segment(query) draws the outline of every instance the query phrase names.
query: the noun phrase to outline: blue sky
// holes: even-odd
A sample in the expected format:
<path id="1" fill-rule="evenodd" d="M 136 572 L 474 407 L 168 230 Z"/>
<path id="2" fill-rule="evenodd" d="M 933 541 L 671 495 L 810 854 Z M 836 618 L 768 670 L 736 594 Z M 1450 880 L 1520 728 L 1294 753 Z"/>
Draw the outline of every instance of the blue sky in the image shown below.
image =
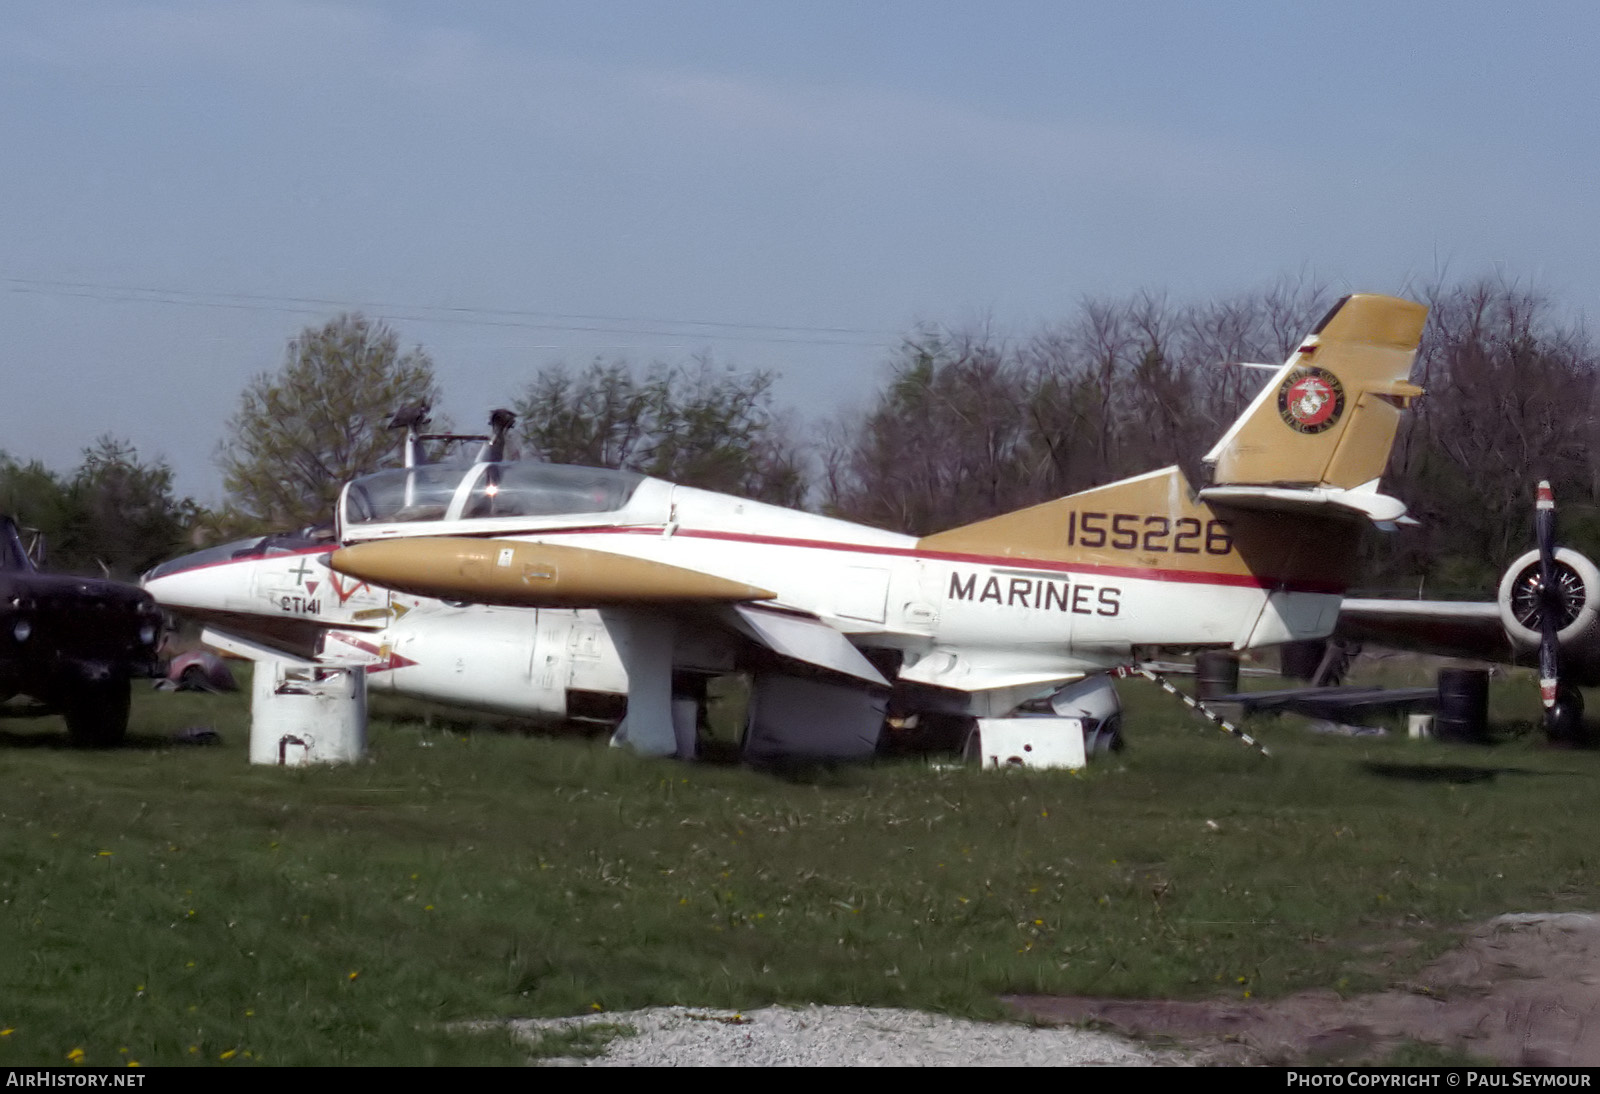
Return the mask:
<path id="1" fill-rule="evenodd" d="M 917 322 L 991 322 L 1018 333 L 1069 314 L 1082 298 L 1156 288 L 1183 299 L 1224 295 L 1304 272 L 1337 288 L 1400 292 L 1438 277 L 1508 276 L 1550 292 L 1564 311 L 1593 314 L 1600 289 L 1595 49 L 1600 13 L 1590 4 L 1374 3 L 483 3 L 10 2 L 0 18 L 0 449 L 66 470 L 98 434 L 112 433 L 173 464 L 181 492 L 220 501 L 214 454 L 246 381 L 279 365 L 289 337 L 347 307 L 378 315 L 434 356 L 454 420 L 464 426 L 515 396 L 541 365 L 609 356 L 676 362 L 708 349 L 719 361 L 782 372 L 780 396 L 804 418 L 822 418 L 870 399 L 895 340 Z"/>

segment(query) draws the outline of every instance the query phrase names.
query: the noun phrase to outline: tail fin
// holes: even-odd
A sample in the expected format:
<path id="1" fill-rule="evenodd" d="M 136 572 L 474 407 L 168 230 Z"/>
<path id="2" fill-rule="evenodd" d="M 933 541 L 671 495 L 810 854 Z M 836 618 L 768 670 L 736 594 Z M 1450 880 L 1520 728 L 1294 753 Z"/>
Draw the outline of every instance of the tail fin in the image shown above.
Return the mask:
<path id="1" fill-rule="evenodd" d="M 1375 482 L 1385 469 L 1403 407 L 1423 390 L 1407 381 L 1428 309 L 1417 303 L 1382 295 L 1360 294 L 1345 297 L 1335 305 L 1205 458 L 1213 487 L 1253 486 L 1352 490 Z"/>
<path id="2" fill-rule="evenodd" d="M 1125 566 L 1136 553 L 1143 567 L 1252 575 L 1281 584 L 1319 575 L 1335 583 L 1347 581 L 1360 524 L 1366 520 L 1385 526 L 1405 519 L 1403 503 L 1376 490 L 1396 434 L 1401 409 L 1422 390 L 1407 380 L 1427 311 L 1423 305 L 1384 296 L 1355 294 L 1339 301 L 1206 457 L 1213 483 L 1195 494 L 1179 468 L 1167 468 L 922 538 L 919 548 Z"/>

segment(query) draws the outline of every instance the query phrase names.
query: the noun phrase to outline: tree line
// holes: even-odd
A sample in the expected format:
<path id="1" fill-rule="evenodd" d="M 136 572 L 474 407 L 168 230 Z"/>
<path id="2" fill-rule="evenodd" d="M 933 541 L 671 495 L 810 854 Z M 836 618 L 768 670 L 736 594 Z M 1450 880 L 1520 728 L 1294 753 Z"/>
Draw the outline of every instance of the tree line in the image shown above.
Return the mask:
<path id="1" fill-rule="evenodd" d="M 24 463 L 0 451 L 0 512 L 14 517 L 34 556 L 56 570 L 92 576 L 132 577 L 168 557 L 201 523 L 204 511 L 191 499 L 173 497 L 171 469 L 163 462 L 145 463 L 129 443 L 104 435 L 82 453 L 80 465 L 67 476 L 52 471 L 35 459 Z"/>
<path id="2" fill-rule="evenodd" d="M 866 405 L 803 433 L 774 400 L 775 372 L 739 370 L 706 357 L 642 366 L 619 358 L 539 369 L 512 402 L 519 416 L 513 455 L 546 461 L 625 468 L 691 485 L 831 514 L 911 534 L 929 533 L 1176 462 L 1200 483 L 1199 459 L 1266 381 L 1249 364 L 1282 362 L 1335 299 L 1326 286 L 1286 278 L 1257 291 L 1211 301 L 1181 302 L 1155 292 L 1083 301 L 1069 317 L 1028 334 L 930 325 L 910 332 L 885 364 L 883 385 Z M 1592 554 L 1600 547 L 1600 475 L 1589 455 L 1596 431 L 1597 356 L 1586 326 L 1559 320 L 1547 298 L 1514 283 L 1484 281 L 1435 286 L 1416 295 L 1431 308 L 1414 376 L 1428 393 L 1404 420 L 1385 482 L 1421 523 L 1414 529 L 1370 539 L 1369 586 L 1482 595 L 1505 563 L 1530 543 L 1533 482 L 1551 479 L 1561 508 L 1563 542 Z M 172 494 L 170 468 L 141 460 L 128 443 L 102 437 L 69 476 L 0 453 L 0 507 L 42 534 L 57 568 L 127 577 L 191 545 L 327 521 L 345 479 L 396 462 L 400 435 L 385 426 L 397 407 L 440 400 L 432 359 L 422 347 L 402 348 L 393 329 L 348 313 L 290 339 L 282 368 L 249 382 L 217 452 L 228 500 L 214 511 Z"/>

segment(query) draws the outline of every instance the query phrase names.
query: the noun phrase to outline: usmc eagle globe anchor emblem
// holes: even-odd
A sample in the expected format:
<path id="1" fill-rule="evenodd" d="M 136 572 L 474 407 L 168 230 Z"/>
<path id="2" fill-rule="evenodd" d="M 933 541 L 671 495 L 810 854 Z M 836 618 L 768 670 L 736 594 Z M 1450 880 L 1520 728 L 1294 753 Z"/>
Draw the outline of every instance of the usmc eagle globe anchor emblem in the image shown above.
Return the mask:
<path id="1" fill-rule="evenodd" d="M 1278 410 L 1283 421 L 1295 431 L 1305 434 L 1319 433 L 1335 425 L 1343 413 L 1345 399 L 1343 388 L 1337 377 L 1325 369 L 1313 367 L 1295 371 L 1283 382 L 1278 394 Z"/>

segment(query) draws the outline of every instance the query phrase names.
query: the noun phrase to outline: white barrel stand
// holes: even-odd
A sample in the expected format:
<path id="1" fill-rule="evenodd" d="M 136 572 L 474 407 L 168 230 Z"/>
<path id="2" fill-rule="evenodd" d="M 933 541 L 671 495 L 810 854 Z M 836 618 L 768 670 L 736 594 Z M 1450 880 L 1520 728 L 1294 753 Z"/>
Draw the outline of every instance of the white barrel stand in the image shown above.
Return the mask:
<path id="1" fill-rule="evenodd" d="M 290 766 L 318 763 L 351 762 L 364 754 L 367 714 L 365 674 L 363 668 L 302 666 L 278 661 L 257 661 L 254 673 L 250 751 L 250 763 Z"/>

